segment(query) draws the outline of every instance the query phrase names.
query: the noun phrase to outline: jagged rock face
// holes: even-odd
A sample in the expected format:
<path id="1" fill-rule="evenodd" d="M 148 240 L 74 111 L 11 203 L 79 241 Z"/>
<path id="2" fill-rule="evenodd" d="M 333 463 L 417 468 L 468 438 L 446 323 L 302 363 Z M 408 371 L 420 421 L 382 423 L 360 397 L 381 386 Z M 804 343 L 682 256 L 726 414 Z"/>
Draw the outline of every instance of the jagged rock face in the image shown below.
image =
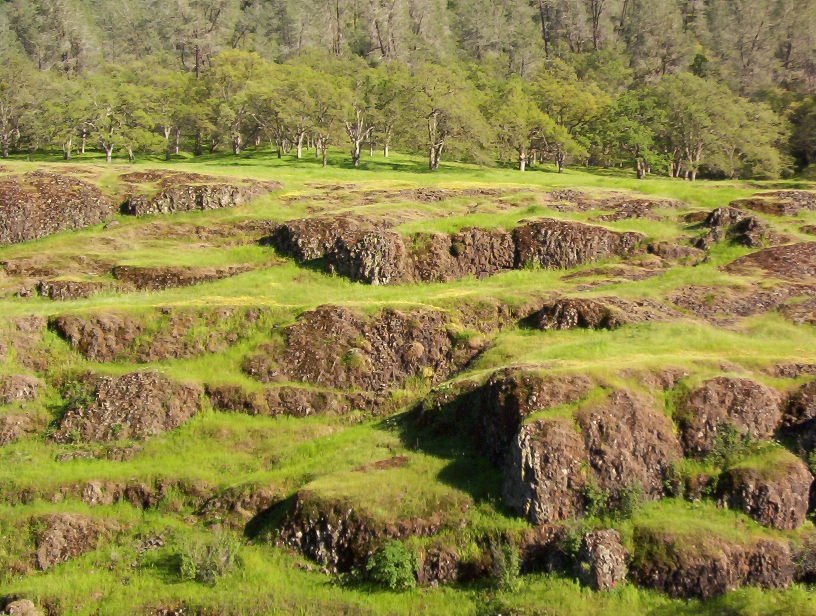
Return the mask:
<path id="1" fill-rule="evenodd" d="M 283 254 L 291 257 L 302 263 L 322 259 L 328 255 L 334 248 L 338 240 L 342 240 L 347 244 L 352 244 L 360 234 L 379 228 L 371 223 L 346 217 L 316 217 L 287 221 L 277 226 L 269 237 L 265 238 L 262 243 L 272 245 Z"/>
<path id="2" fill-rule="evenodd" d="M 54 301 L 65 301 L 84 298 L 88 298 L 110 289 L 109 285 L 103 283 L 87 281 L 55 280 L 42 280 L 37 285 L 37 291 L 41 297 L 46 297 Z"/>
<path id="3" fill-rule="evenodd" d="M 357 408 L 365 408 L 365 400 L 359 397 L 353 401 L 348 397 L 328 392 L 285 386 L 267 390 L 263 392 L 250 392 L 233 385 L 223 385 L 219 386 L 207 386 L 206 391 L 214 408 L 220 411 L 270 416 L 285 415 L 303 417 L 321 414 L 341 415 L 355 408 L 354 402 L 358 403 Z"/>
<path id="4" fill-rule="evenodd" d="M 281 542 L 334 571 L 346 571 L 354 567 L 363 566 L 375 548 L 377 536 L 370 522 L 359 515 L 349 506 L 337 503 L 327 504 L 316 501 L 308 494 L 299 493 L 296 497 L 293 510 L 284 521 L 280 529 Z"/>
<path id="5" fill-rule="evenodd" d="M 616 329 L 625 323 L 625 316 L 617 311 L 598 301 L 570 298 L 557 301 L 546 305 L 527 319 L 530 326 L 542 330 L 567 330 L 576 328 L 593 329 Z"/>
<path id="6" fill-rule="evenodd" d="M 582 375 L 544 376 L 521 369 L 506 369 L 493 374 L 476 397 L 478 407 L 480 427 L 479 442 L 496 464 L 503 464 L 525 418 L 536 412 L 560 405 L 576 402 L 587 395 L 592 386 L 590 379 Z"/>
<path id="7" fill-rule="evenodd" d="M 422 586 L 429 586 L 433 587 L 443 584 L 453 583 L 459 579 L 460 560 L 458 554 L 452 550 L 444 548 L 429 548 L 423 556 L 422 561 L 417 573 L 417 581 Z"/>
<path id="8" fill-rule="evenodd" d="M 151 214 L 163 214 L 179 212 L 200 211 L 241 206 L 258 196 L 282 186 L 277 182 L 255 182 L 241 185 L 219 184 L 188 185 L 168 188 L 153 196 L 135 196 L 128 199 L 122 206 L 122 213 L 135 216 L 141 216 Z"/>
<path id="9" fill-rule="evenodd" d="M 37 398 L 41 384 L 39 380 L 32 377 L 20 375 L 2 375 L 0 378 L 0 405 L 4 405 L 31 401 Z"/>
<path id="10" fill-rule="evenodd" d="M 0 179 L 0 245 L 37 239 L 65 230 L 75 230 L 100 224 L 113 216 L 114 212 L 111 204 L 98 188 L 89 183 L 67 176 L 39 171 L 34 171 L 21 176 L 13 176 Z"/>
<path id="11" fill-rule="evenodd" d="M 702 224 L 710 229 L 707 233 L 697 239 L 695 244 L 698 249 L 708 249 L 716 242 L 728 239 L 733 242 L 749 247 L 762 247 L 767 243 L 775 240 L 775 236 L 763 221 L 739 209 L 731 207 L 721 207 L 711 211 Z"/>
<path id="12" fill-rule="evenodd" d="M 624 488 L 639 484 L 647 497 L 658 498 L 663 495 L 665 478 L 669 469 L 674 462 L 683 456 L 671 422 L 666 416 L 630 392 L 619 390 L 611 393 L 602 404 L 581 410 L 577 416 L 585 442 L 591 468 L 600 487 L 610 493 L 613 499 Z"/>
<path id="13" fill-rule="evenodd" d="M 790 547 L 787 543 L 768 539 L 759 540 L 752 544 L 741 545 L 716 536 L 675 536 L 670 529 L 659 531 L 653 529 L 635 528 L 635 553 L 631 569 L 632 577 L 642 586 L 657 589 L 675 598 L 695 598 L 708 599 L 746 585 L 756 585 L 765 588 L 785 588 L 793 581 L 794 567 Z"/>
<path id="14" fill-rule="evenodd" d="M 340 237 L 328 255 L 329 263 L 329 270 L 347 277 L 353 281 L 376 285 L 383 285 L 401 282 L 405 278 L 406 264 L 405 247 L 402 238 L 398 233 L 390 231 L 375 231 L 364 233 L 353 242 L 347 242 Z"/>
<path id="15" fill-rule="evenodd" d="M 783 418 L 782 432 L 787 435 L 792 436 L 800 451 L 808 456 L 816 447 L 816 381 L 812 381 L 802 386 L 791 395 L 787 404 Z M 814 373 L 809 370 L 804 373 Z M 797 373 L 794 378 L 801 375 Z"/>
<path id="16" fill-rule="evenodd" d="M 36 538 L 36 564 L 39 569 L 44 570 L 65 562 L 92 550 L 96 549 L 98 542 L 107 534 L 108 530 L 105 524 L 86 516 L 75 514 L 60 513 L 47 515 L 35 520 L 43 529 Z"/>
<path id="17" fill-rule="evenodd" d="M 735 260 L 724 268 L 727 272 L 735 274 L 749 274 L 758 270 L 776 278 L 798 282 L 811 282 L 816 279 L 816 242 L 807 242 L 763 249 Z"/>
<path id="18" fill-rule="evenodd" d="M 628 571 L 627 563 L 629 555 L 622 543 L 620 534 L 615 530 L 607 529 L 594 531 L 584 535 L 578 555 L 579 567 L 579 576 L 582 582 L 594 590 L 599 591 L 608 591 L 625 583 Z"/>
<path id="19" fill-rule="evenodd" d="M 75 438 L 85 441 L 110 441 L 129 438 L 142 439 L 176 428 L 196 414 L 201 408 L 201 391 L 196 387 L 177 383 L 156 372 L 137 372 L 114 378 L 108 377 L 92 377 L 87 384 L 92 391 L 88 399 L 73 402 L 65 413 L 53 438 L 59 442 L 68 442 Z"/>
<path id="20" fill-rule="evenodd" d="M 110 270 L 115 279 L 131 288 L 148 291 L 158 291 L 216 281 L 235 276 L 250 270 L 252 268 L 245 266 L 232 266 L 221 268 L 156 267 L 117 266 Z"/>
<path id="21" fill-rule="evenodd" d="M 29 415 L 4 415 L 0 417 L 0 446 L 11 444 L 34 430 L 34 423 Z"/>
<path id="22" fill-rule="evenodd" d="M 727 470 L 720 478 L 717 485 L 721 501 L 732 509 L 741 510 L 765 526 L 783 530 L 792 530 L 801 526 L 806 520 L 813 477 L 805 464 L 800 460 L 791 456 L 791 461 L 764 472 L 749 468 L 735 468 Z"/>
<path id="23" fill-rule="evenodd" d="M 285 349 L 270 345 L 261 347 L 258 354 L 249 357 L 243 366 L 246 372 L 264 382 L 285 379 L 344 389 L 354 388 L 375 391 L 401 385 L 409 378 L 416 376 L 438 381 L 464 365 L 478 353 L 478 349 L 458 344 L 449 330 L 449 317 L 441 311 L 419 309 L 406 312 L 388 309 L 369 319 L 344 307 L 324 306 L 300 315 L 296 323 L 285 330 Z"/>
<path id="24" fill-rule="evenodd" d="M 451 235 L 445 234 L 417 234 L 411 237 L 412 246 L 409 252 L 409 279 L 417 281 L 430 282 L 455 280 L 467 276 L 484 277 L 514 268 L 514 246 L 511 234 L 503 230 L 493 229 L 468 228 Z"/>
<path id="25" fill-rule="evenodd" d="M 614 232 L 601 227 L 572 222 L 549 219 L 544 219 L 526 223 L 514 229 L 513 236 L 515 247 L 515 268 L 522 268 L 529 265 L 538 266 L 549 269 L 568 269 L 605 258 L 627 255 L 635 251 L 643 239 L 641 234 L 629 232 L 625 233 Z"/>
<path id="26" fill-rule="evenodd" d="M 720 431 L 724 425 L 729 424 L 755 439 L 762 439 L 770 437 L 780 423 L 781 415 L 781 400 L 778 393 L 765 386 L 750 380 L 730 377 L 718 377 L 708 381 L 691 393 L 679 411 L 678 417 L 681 433 L 681 441 L 686 454 L 699 457 L 707 454 L 713 446 Z"/>
<path id="27" fill-rule="evenodd" d="M 577 517 L 583 513 L 585 505 L 585 491 L 589 482 L 587 471 L 587 453 L 581 437 L 574 428 L 571 421 L 562 419 L 542 419 L 523 425 L 511 448 L 508 465 L 504 474 L 504 497 L 507 505 L 524 516 L 534 524 L 544 524 Z"/>

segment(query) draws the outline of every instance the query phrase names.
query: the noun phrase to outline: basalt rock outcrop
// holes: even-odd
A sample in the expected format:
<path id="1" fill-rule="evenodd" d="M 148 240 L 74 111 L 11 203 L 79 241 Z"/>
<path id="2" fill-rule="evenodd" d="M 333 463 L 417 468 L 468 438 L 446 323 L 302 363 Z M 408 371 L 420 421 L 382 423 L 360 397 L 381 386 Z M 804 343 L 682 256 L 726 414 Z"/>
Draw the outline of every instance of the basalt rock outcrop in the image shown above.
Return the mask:
<path id="1" fill-rule="evenodd" d="M 765 526 L 783 530 L 794 530 L 804 523 L 808 510 L 813 477 L 804 462 L 790 454 L 781 459 L 774 458 L 772 464 L 764 468 L 754 468 L 742 465 L 727 470 L 720 478 L 717 485 L 721 502 L 732 509 L 741 510 Z"/>
<path id="2" fill-rule="evenodd" d="M 785 409 L 782 421 L 781 432 L 786 438 L 790 439 L 803 458 L 807 458 L 816 447 L 816 381 L 810 381 L 793 392 L 785 405 Z"/>
<path id="3" fill-rule="evenodd" d="M 776 216 L 794 216 L 803 211 L 811 211 L 816 210 L 816 192 L 796 190 L 778 191 L 759 193 L 750 198 L 735 201 L 730 204 L 734 207 L 745 208 Z"/>
<path id="4" fill-rule="evenodd" d="M 510 233 L 499 229 L 466 228 L 452 234 L 416 234 L 407 238 L 381 224 L 340 217 L 293 220 L 281 225 L 262 243 L 273 245 L 278 251 L 303 263 L 316 262 L 323 270 L 371 284 L 387 284 L 416 281 L 428 282 L 453 280 L 467 276 L 483 277 L 511 269 L 532 266 L 551 268 L 569 268 L 600 259 L 631 254 L 643 238 L 640 234 L 613 232 L 602 227 L 549 219 L 527 222 Z"/>
<path id="5" fill-rule="evenodd" d="M 62 231 L 79 229 L 100 224 L 111 218 L 114 213 L 112 205 L 99 189 L 89 183 L 70 176 L 37 171 L 33 171 L 20 176 L 11 176 L 0 178 L 0 245 L 17 243 L 37 239 Z"/>
<path id="6" fill-rule="evenodd" d="M 587 453 L 583 440 L 571 420 L 558 418 L 536 420 L 524 425 L 510 448 L 509 459 L 504 475 L 504 500 L 508 506 L 537 525 L 560 521 L 580 516 L 586 505 L 586 491 L 590 479 L 587 470 Z"/>
<path id="7" fill-rule="evenodd" d="M 674 463 L 682 457 L 682 452 L 671 422 L 664 414 L 654 409 L 643 399 L 627 391 L 617 390 L 611 393 L 605 401 L 582 409 L 576 414 L 587 450 L 589 463 L 598 486 L 609 494 L 614 504 L 621 491 L 635 486 L 642 489 L 646 498 L 658 498 L 662 496 L 668 472 Z"/>
<path id="8" fill-rule="evenodd" d="M 236 385 L 216 385 L 205 388 L 214 408 L 218 411 L 267 416 L 285 415 L 303 417 L 319 414 L 339 415 L 344 414 L 355 408 L 368 408 L 370 403 L 364 394 L 348 395 L 333 392 L 286 386 L 272 388 L 261 391 L 248 391 Z"/>
<path id="9" fill-rule="evenodd" d="M 725 425 L 731 425 L 739 431 L 755 439 L 769 438 L 775 431 L 781 420 L 781 399 L 778 393 L 763 385 L 747 379 L 728 377 L 717 377 L 706 382 L 691 393 L 681 406 L 678 412 L 677 419 L 679 423 L 683 447 L 687 455 L 696 456 L 703 456 L 709 452 L 716 441 L 718 435 Z"/>
<path id="10" fill-rule="evenodd" d="M 779 279 L 788 280 L 799 283 L 816 281 L 816 242 L 804 242 L 806 243 L 791 244 L 764 249 L 740 258 L 725 266 L 725 271 L 735 274 L 750 274 L 762 273 Z"/>
<path id="11" fill-rule="evenodd" d="M 620 233 L 596 226 L 573 222 L 550 219 L 542 219 L 521 224 L 512 231 L 515 247 L 515 267 L 537 266 L 547 269 L 568 269 L 602 259 L 632 254 L 643 240 L 643 235 L 632 232 Z"/>
<path id="12" fill-rule="evenodd" d="M 39 569 L 46 570 L 93 550 L 104 537 L 110 533 L 110 526 L 102 522 L 86 516 L 77 514 L 61 513 L 46 515 L 36 519 L 36 526 L 42 528 L 35 537 L 36 545 L 36 564 Z"/>
<path id="13" fill-rule="evenodd" d="M 189 358 L 203 354 L 223 351 L 248 336 L 263 318 L 265 314 L 263 309 L 222 307 L 217 309 L 181 310 L 166 308 L 143 315 L 131 314 L 124 312 L 109 312 L 89 314 L 68 314 L 50 318 L 49 327 L 69 343 L 78 352 L 89 361 L 104 362 L 122 361 L 145 362 Z"/>
<path id="14" fill-rule="evenodd" d="M 568 298 L 547 304 L 541 309 L 526 319 L 526 324 L 536 329 L 543 330 L 566 330 L 578 328 L 587 329 L 616 329 L 627 322 L 626 316 L 620 311 L 610 307 L 599 301 L 586 299 Z"/>
<path id="15" fill-rule="evenodd" d="M 617 530 L 610 529 L 591 531 L 583 536 L 578 556 L 579 568 L 579 577 L 584 584 L 597 591 L 607 591 L 626 583 L 629 555 L 622 543 L 621 537 Z"/>
<path id="16" fill-rule="evenodd" d="M 158 372 L 137 372 L 118 377 L 89 377 L 79 386 L 83 391 L 70 402 L 53 436 L 56 442 L 87 441 L 112 441 L 122 439 L 144 439 L 178 427 L 201 409 L 201 391 L 196 387 L 172 381 Z"/>
<path id="17" fill-rule="evenodd" d="M 660 529 L 636 527 L 634 534 L 635 551 L 631 568 L 632 577 L 639 585 L 660 590 L 672 597 L 709 599 L 745 585 L 754 585 L 766 588 L 785 588 L 793 581 L 794 567 L 790 546 L 781 540 L 759 539 L 749 543 L 740 543 L 702 531 L 694 535 L 676 534 L 670 528 Z"/>
<path id="18" fill-rule="evenodd" d="M 34 422 L 30 415 L 23 414 L 0 415 L 0 446 L 7 445 L 17 441 L 24 436 L 34 431 Z"/>
<path id="19" fill-rule="evenodd" d="M 441 380 L 476 356 L 480 350 L 456 338 L 449 315 L 441 311 L 424 309 L 405 311 L 387 309 L 370 318 L 347 308 L 336 306 L 323 306 L 300 315 L 295 323 L 283 330 L 284 345 L 268 344 L 262 346 L 244 362 L 244 372 L 264 382 L 293 380 L 340 389 L 362 389 L 368 391 L 379 391 L 404 384 L 408 378 L 418 377 L 433 381 Z"/>
<path id="20" fill-rule="evenodd" d="M 42 280 L 37 283 L 36 290 L 39 295 L 54 301 L 67 301 L 88 298 L 103 292 L 111 290 L 111 285 L 102 282 L 67 280 Z"/>
<path id="21" fill-rule="evenodd" d="M 714 243 L 725 240 L 749 247 L 762 247 L 779 239 L 764 222 L 755 216 L 733 207 L 721 207 L 712 211 L 701 224 L 710 230 L 695 241 L 695 247 L 704 250 L 710 248 Z"/>
<path id="22" fill-rule="evenodd" d="M 129 197 L 121 206 L 122 213 L 135 216 L 142 216 L 150 214 L 161 214 L 196 211 L 202 211 L 241 206 L 255 198 L 273 190 L 281 188 L 281 184 L 274 182 L 251 182 L 243 184 L 195 184 L 167 187 L 155 195 L 137 195 Z"/>
<path id="23" fill-rule="evenodd" d="M 160 291 L 173 288 L 190 286 L 219 280 L 235 276 L 251 270 L 250 266 L 232 266 L 220 268 L 170 267 L 152 267 L 116 266 L 110 271 L 114 278 L 126 287 L 142 291 Z"/>
<path id="24" fill-rule="evenodd" d="M 40 381 L 36 378 L 22 375 L 0 375 L 0 405 L 6 405 L 31 401 L 37 398 L 41 385 Z"/>

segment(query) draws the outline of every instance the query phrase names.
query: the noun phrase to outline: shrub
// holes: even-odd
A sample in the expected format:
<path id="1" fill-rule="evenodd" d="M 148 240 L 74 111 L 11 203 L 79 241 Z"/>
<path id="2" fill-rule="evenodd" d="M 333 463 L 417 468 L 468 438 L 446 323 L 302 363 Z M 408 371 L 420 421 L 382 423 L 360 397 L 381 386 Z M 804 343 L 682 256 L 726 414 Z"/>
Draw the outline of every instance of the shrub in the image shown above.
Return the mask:
<path id="1" fill-rule="evenodd" d="M 518 548 L 511 542 L 504 540 L 491 540 L 490 544 L 491 562 L 491 576 L 498 589 L 505 591 L 514 591 L 518 589 L 520 581 L 520 567 L 521 561 Z"/>
<path id="2" fill-rule="evenodd" d="M 218 531 L 212 536 L 205 539 L 198 538 L 186 541 L 182 545 L 179 557 L 179 576 L 185 580 L 193 580 L 200 583 L 212 585 L 220 578 L 227 574 L 239 565 L 240 541 L 230 533 Z"/>
<path id="3" fill-rule="evenodd" d="M 619 493 L 616 511 L 617 517 L 624 519 L 629 519 L 642 507 L 646 499 L 645 492 L 642 485 L 638 482 L 634 482 L 624 487 Z"/>
<path id="4" fill-rule="evenodd" d="M 375 552 L 369 559 L 366 566 L 366 571 L 370 580 L 377 584 L 396 591 L 403 591 L 416 586 L 416 578 L 417 562 L 415 554 L 399 541 L 391 541 Z"/>

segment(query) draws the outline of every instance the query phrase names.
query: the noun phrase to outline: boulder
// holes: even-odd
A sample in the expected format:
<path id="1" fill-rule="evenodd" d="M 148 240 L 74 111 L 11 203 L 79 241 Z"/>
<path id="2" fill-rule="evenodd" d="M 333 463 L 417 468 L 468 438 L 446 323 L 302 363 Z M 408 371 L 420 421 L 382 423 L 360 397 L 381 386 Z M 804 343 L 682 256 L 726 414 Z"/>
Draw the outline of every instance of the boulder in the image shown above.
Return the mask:
<path id="1" fill-rule="evenodd" d="M 712 211 L 705 219 L 702 224 L 710 229 L 707 233 L 700 237 L 695 242 L 696 247 L 704 250 L 709 248 L 715 243 L 727 239 L 735 243 L 750 247 L 761 247 L 777 239 L 766 223 L 754 216 L 734 207 L 720 207 Z"/>
<path id="2" fill-rule="evenodd" d="M 587 452 L 581 437 L 570 419 L 540 419 L 524 425 L 512 445 L 507 466 L 504 472 L 504 499 L 507 506 L 524 516 L 532 523 L 538 525 L 579 517 L 583 512 L 585 505 L 585 492 L 589 482 L 587 467 Z"/>
<path id="3" fill-rule="evenodd" d="M 0 245 L 17 243 L 41 238 L 65 230 L 75 230 L 100 224 L 111 218 L 114 213 L 112 205 L 96 186 L 70 176 L 39 171 L 33 171 L 20 176 L 6 176 L 0 179 Z"/>
<path id="4" fill-rule="evenodd" d="M 767 467 L 758 468 L 742 465 L 726 470 L 721 476 L 717 484 L 720 501 L 732 509 L 743 511 L 763 525 L 782 530 L 792 530 L 800 527 L 806 519 L 813 478 L 806 464 L 791 454 L 775 456 L 767 463 Z"/>
<path id="5" fill-rule="evenodd" d="M 616 329 L 627 322 L 626 317 L 623 313 L 598 301 L 586 299 L 567 298 L 547 304 L 528 318 L 525 322 L 531 327 L 541 330 L 567 330 L 576 328 L 589 329 Z"/>
<path id="6" fill-rule="evenodd" d="M 36 551 L 35 558 L 37 567 L 42 570 L 46 570 L 95 549 L 101 539 L 109 533 L 108 526 L 98 520 L 79 514 L 60 513 L 46 515 L 34 520 L 36 527 L 40 529 L 35 538 L 36 544 Z"/>
<path id="7" fill-rule="evenodd" d="M 616 530 L 610 529 L 591 531 L 583 536 L 578 556 L 579 568 L 579 577 L 583 583 L 596 591 L 608 591 L 625 583 L 628 571 L 627 563 L 629 556 L 628 552 L 622 543 L 620 534 Z"/>
<path id="8" fill-rule="evenodd" d="M 682 452 L 671 421 L 661 412 L 656 410 L 643 399 L 627 391 L 619 390 L 612 392 L 604 402 L 581 409 L 577 415 L 588 455 L 589 463 L 600 488 L 608 492 L 614 502 L 621 491 L 635 486 L 641 488 L 647 498 L 658 498 L 663 495 L 666 477 L 673 463 L 682 458 Z"/>
<path id="9" fill-rule="evenodd" d="M 619 256 L 625 256 L 634 253 L 644 238 L 641 234 L 632 232 L 620 233 L 601 227 L 574 222 L 551 219 L 542 219 L 521 224 L 513 230 L 513 236 L 515 247 L 515 268 L 522 268 L 532 265 L 548 269 L 568 269 L 599 260 Z"/>
<path id="10" fill-rule="evenodd" d="M 457 553 L 451 549 L 440 547 L 431 547 L 424 552 L 417 573 L 417 580 L 420 586 L 428 586 L 435 587 L 441 584 L 447 584 L 452 583 L 458 580 L 460 575 L 460 559 Z"/>
<path id="11" fill-rule="evenodd" d="M 691 393 L 683 403 L 677 414 L 683 448 L 687 455 L 701 457 L 706 455 L 711 449 L 724 425 L 731 425 L 741 432 L 755 439 L 765 439 L 773 434 L 780 422 L 781 416 L 781 400 L 778 393 L 763 385 L 748 379 L 729 377 L 718 377 L 707 381 Z"/>
<path id="12" fill-rule="evenodd" d="M 144 439 L 176 428 L 196 414 L 201 408 L 201 391 L 196 387 L 172 381 L 158 372 L 133 372 L 120 377 L 91 377 L 82 385 L 88 392 L 71 402 L 52 438 L 58 442 L 69 442 L 75 439 L 86 441 L 112 441 L 122 439 Z"/>
<path id="13" fill-rule="evenodd" d="M 705 259 L 706 255 L 705 251 L 694 247 L 664 241 L 650 243 L 647 247 L 648 252 L 661 258 L 667 261 L 684 265 L 696 265 L 700 263 Z"/>

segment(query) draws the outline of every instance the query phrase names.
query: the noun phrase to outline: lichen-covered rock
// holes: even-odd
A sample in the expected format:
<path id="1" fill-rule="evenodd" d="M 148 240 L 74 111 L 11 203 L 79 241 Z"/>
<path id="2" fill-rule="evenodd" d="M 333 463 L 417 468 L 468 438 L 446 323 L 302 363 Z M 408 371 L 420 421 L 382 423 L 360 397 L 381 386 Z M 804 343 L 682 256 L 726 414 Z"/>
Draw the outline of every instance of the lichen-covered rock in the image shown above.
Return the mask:
<path id="1" fill-rule="evenodd" d="M 582 582 L 594 590 L 599 591 L 611 590 L 625 583 L 628 571 L 627 563 L 629 555 L 622 543 L 620 534 L 616 530 L 610 529 L 589 532 L 583 536 L 578 556 L 579 568 L 579 576 Z"/>
<path id="2" fill-rule="evenodd" d="M 99 189 L 91 184 L 70 176 L 36 171 L 19 176 L 8 176 L 0 179 L 0 245 L 38 239 L 60 231 L 79 229 L 100 224 L 114 215 L 112 206 Z"/>
<path id="3" fill-rule="evenodd" d="M 91 377 L 84 385 L 89 392 L 71 403 L 60 421 L 59 427 L 52 437 L 58 442 L 67 442 L 77 439 L 84 441 L 111 441 L 121 439 L 143 439 L 176 428 L 196 414 L 201 408 L 201 391 L 196 387 L 172 381 L 158 372 L 137 372 L 118 377 Z"/>
<path id="4" fill-rule="evenodd" d="M 39 569 L 46 570 L 95 549 L 100 541 L 109 532 L 108 525 L 87 516 L 76 514 L 61 513 L 45 515 L 34 520 L 35 526 L 42 529 L 36 534 L 36 564 Z"/>
<path id="5" fill-rule="evenodd" d="M 590 465 L 599 486 L 610 493 L 613 499 L 624 489 L 636 486 L 642 488 L 647 497 L 657 498 L 663 495 L 667 474 L 673 463 L 682 457 L 682 452 L 671 422 L 667 417 L 642 399 L 627 391 L 619 390 L 612 392 L 604 402 L 580 410 L 576 418 L 581 427 Z"/>
<path id="6" fill-rule="evenodd" d="M 406 311 L 387 309 L 372 317 L 368 317 L 344 307 L 322 306 L 300 315 L 296 322 L 284 330 L 285 345 L 264 345 L 244 362 L 244 371 L 262 381 L 293 380 L 340 389 L 362 389 L 368 391 L 380 391 L 403 384 L 408 378 L 417 377 L 436 382 L 447 376 L 477 355 L 480 349 L 458 341 L 451 329 L 449 316 L 441 311 L 425 309 Z"/>
<path id="7" fill-rule="evenodd" d="M 763 385 L 748 379 L 728 377 L 718 377 L 707 381 L 689 395 L 678 411 L 677 418 L 680 426 L 683 448 L 687 455 L 703 456 L 710 451 L 724 425 L 731 425 L 741 432 L 755 439 L 762 439 L 770 437 L 779 425 L 781 417 L 781 400 L 778 393 Z"/>
<path id="8" fill-rule="evenodd" d="M 274 182 L 251 182 L 237 185 L 229 184 L 201 184 L 176 186 L 166 188 L 156 195 L 140 195 L 130 197 L 122 206 L 122 213 L 135 216 L 141 216 L 151 214 L 163 214 L 179 212 L 201 211 L 240 206 L 263 194 L 280 188 L 281 184 Z"/>
<path id="9" fill-rule="evenodd" d="M 525 223 L 514 229 L 513 236 L 515 247 L 515 268 L 521 268 L 531 265 L 551 269 L 568 269 L 602 259 L 632 254 L 643 240 L 643 235 L 631 232 L 620 233 L 601 227 L 574 222 L 549 219 L 543 219 Z"/>
<path id="10" fill-rule="evenodd" d="M 727 470 L 720 478 L 717 485 L 721 501 L 730 508 L 743 511 L 763 525 L 782 530 L 794 530 L 804 523 L 808 510 L 813 477 L 805 463 L 789 453 L 785 458 L 775 457 L 769 468 L 759 469 L 741 465 Z"/>
<path id="11" fill-rule="evenodd" d="M 384 285 L 401 282 L 405 279 L 406 265 L 405 247 L 401 236 L 396 231 L 368 231 L 349 243 L 341 238 L 335 244 L 328 256 L 329 270 L 347 277 L 353 281 L 376 285 Z"/>
<path id="12" fill-rule="evenodd" d="M 476 421 L 479 427 L 477 438 L 480 446 L 497 465 L 503 463 L 526 417 L 536 412 L 557 406 L 577 402 L 586 396 L 592 387 L 592 381 L 584 375 L 542 375 L 529 370 L 510 368 L 493 373 L 475 397 L 474 405 L 478 414 Z"/>
<path id="13" fill-rule="evenodd" d="M 539 330 L 567 330 L 576 328 L 591 329 L 616 329 L 627 322 L 626 317 L 623 313 L 598 301 L 586 299 L 567 298 L 547 304 L 526 320 L 529 325 Z"/>
<path id="14" fill-rule="evenodd" d="M 657 589 L 675 598 L 695 598 L 708 599 L 746 585 L 754 585 L 766 588 L 785 588 L 793 581 L 794 567 L 790 545 L 780 540 L 762 539 L 749 543 L 739 543 L 702 531 L 689 535 L 677 535 L 670 528 L 660 529 L 636 527 L 634 534 L 635 551 L 630 571 L 635 581 L 645 587 Z"/>
<path id="15" fill-rule="evenodd" d="M 41 385 L 40 381 L 36 378 L 22 375 L 0 375 L 0 405 L 5 405 L 30 401 L 35 400 L 38 396 Z"/>
<path id="16" fill-rule="evenodd" d="M 544 524 L 577 517 L 583 513 L 585 505 L 585 492 L 589 482 L 587 467 L 587 454 L 583 441 L 570 420 L 560 419 L 542 419 L 523 425 L 511 447 L 508 464 L 504 472 L 504 501 L 509 507 L 523 515 L 534 524 Z"/>

